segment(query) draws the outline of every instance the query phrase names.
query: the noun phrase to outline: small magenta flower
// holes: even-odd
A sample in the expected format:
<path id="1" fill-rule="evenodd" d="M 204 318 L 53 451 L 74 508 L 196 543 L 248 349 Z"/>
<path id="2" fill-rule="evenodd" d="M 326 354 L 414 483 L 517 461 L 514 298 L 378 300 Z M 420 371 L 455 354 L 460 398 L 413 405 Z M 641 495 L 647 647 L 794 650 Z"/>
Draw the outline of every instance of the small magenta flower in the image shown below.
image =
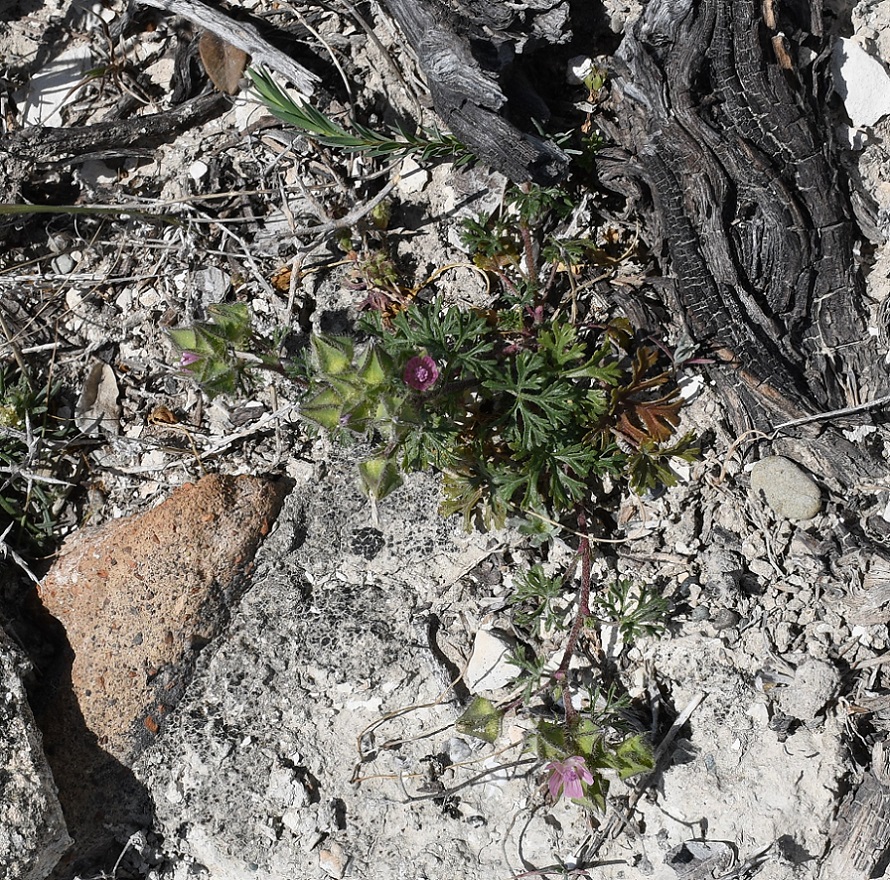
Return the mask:
<path id="1" fill-rule="evenodd" d="M 403 377 L 405 383 L 410 387 L 419 391 L 425 391 L 432 387 L 438 379 L 440 374 L 435 361 L 430 356 L 416 356 L 409 359 L 405 367 Z"/>
<path id="2" fill-rule="evenodd" d="M 191 351 L 183 351 L 179 363 L 181 367 L 188 368 L 197 362 L 201 360 L 201 356 Z"/>
<path id="3" fill-rule="evenodd" d="M 549 763 L 546 768 L 551 774 L 548 780 L 548 786 L 552 799 L 557 800 L 562 792 L 569 798 L 583 798 L 583 791 L 582 784 L 590 784 L 594 781 L 583 757 L 579 756 L 573 756 L 560 761 L 554 761 Z"/>

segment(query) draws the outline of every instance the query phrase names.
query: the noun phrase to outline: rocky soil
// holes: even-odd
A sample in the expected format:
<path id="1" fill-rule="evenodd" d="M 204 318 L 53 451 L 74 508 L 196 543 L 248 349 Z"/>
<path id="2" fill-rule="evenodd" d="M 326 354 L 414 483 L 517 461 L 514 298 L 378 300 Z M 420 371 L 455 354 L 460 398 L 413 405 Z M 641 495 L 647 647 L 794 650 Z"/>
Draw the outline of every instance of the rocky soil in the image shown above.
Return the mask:
<path id="1" fill-rule="evenodd" d="M 889 725 L 885 668 L 890 642 L 884 607 L 856 605 L 857 596 L 880 594 L 890 572 L 865 568 L 844 537 L 861 531 L 881 543 L 890 532 L 890 481 L 849 488 L 780 456 L 799 457 L 780 440 L 736 443 L 712 388 L 690 369 L 683 427 L 703 436 L 703 455 L 664 493 L 621 496 L 610 513 L 615 526 L 594 562 L 597 583 L 624 577 L 655 586 L 670 604 L 666 633 L 623 644 L 615 627 L 598 633 L 607 657 L 631 702 L 628 721 L 651 740 L 658 762 L 651 776 L 613 782 L 604 816 L 548 799 L 544 767 L 521 748 L 534 719 L 514 712 L 492 746 L 457 730 L 471 692 L 507 702 L 514 694 L 504 653 L 516 643 L 507 608 L 517 574 L 535 561 L 558 573 L 572 560 L 575 537 L 564 532 L 542 553 L 515 528 L 471 533 L 437 513 L 441 487 L 432 475 L 416 475 L 374 507 L 359 493 L 354 476 L 358 451 L 308 431 L 297 417 L 298 388 L 282 380 L 244 395 L 207 399 L 178 367 L 166 330 L 201 318 L 215 301 L 246 302 L 265 332 L 348 331 L 365 291 L 333 238 L 379 193 L 378 165 L 309 146 L 244 90 L 219 114 L 153 146 L 34 167 L 7 200 L 125 207 L 109 214 L 0 217 L 0 315 L 9 331 L 3 353 L 49 358 L 79 435 L 69 451 L 78 484 L 58 514 L 71 537 L 36 591 L 11 563 L 3 571 L 0 656 L 0 879 L 21 880 L 114 877 L 118 880 L 553 877 L 825 880 L 838 810 L 868 771 L 872 747 Z M 131 114 L 169 112 L 176 87 L 192 98 L 205 86 L 187 22 L 146 9 L 120 34 L 124 8 L 21 0 L 1 24 L 0 102 L 10 126 L 84 126 Z M 890 344 L 890 107 L 880 114 L 890 68 L 890 9 L 885 2 L 830 3 L 838 42 L 833 58 L 839 132 L 849 147 L 838 170 L 860 182 L 861 259 L 877 336 Z M 318 100 L 347 101 L 337 64 L 362 110 L 381 123 L 387 103 L 411 112 L 424 89 L 394 25 L 374 6 L 257 4 L 251 9 L 326 60 Z M 449 264 L 436 289 L 462 303 L 486 295 L 455 233 L 457 219 L 497 207 L 507 181 L 483 166 L 463 170 L 404 162 L 391 190 L 392 216 L 384 239 L 413 285 Z M 612 52 L 640 5 L 611 2 L 596 10 L 609 29 L 587 54 Z M 847 428 L 847 439 L 877 451 L 887 446 L 879 419 Z M 640 256 L 617 282 L 657 285 L 657 267 Z M 590 233 L 633 236 L 633 219 L 614 216 Z M 599 674 L 589 654 L 579 654 L 575 676 L 595 688 Z M 357 247 L 374 245 L 381 233 L 350 222 Z M 528 3 L 555 16 L 571 4 Z"/>

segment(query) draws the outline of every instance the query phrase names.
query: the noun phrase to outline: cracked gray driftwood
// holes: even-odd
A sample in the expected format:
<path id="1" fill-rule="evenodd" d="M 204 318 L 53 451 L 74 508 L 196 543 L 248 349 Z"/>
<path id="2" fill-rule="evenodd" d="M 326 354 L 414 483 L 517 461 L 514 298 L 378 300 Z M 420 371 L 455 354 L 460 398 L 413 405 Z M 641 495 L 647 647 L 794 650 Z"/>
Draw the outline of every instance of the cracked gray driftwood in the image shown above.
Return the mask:
<path id="1" fill-rule="evenodd" d="M 829 126 L 821 121 L 826 109 L 817 92 L 822 61 L 821 6 L 800 0 L 780 8 L 747 0 L 654 0 L 624 40 L 616 58 L 615 93 L 618 99 L 613 136 L 626 151 L 601 165 L 606 183 L 650 206 L 648 233 L 656 252 L 664 251 L 675 278 L 674 305 L 695 341 L 709 348 L 726 366 L 714 372 L 737 430 L 768 429 L 778 422 L 859 403 L 887 392 L 881 359 L 868 333 L 863 283 L 854 260 L 855 229 L 847 195 L 831 153 Z M 807 69 L 801 66 L 803 57 L 816 57 Z M 816 53 L 797 52 L 804 42 Z"/>
<path id="2" fill-rule="evenodd" d="M 694 340 L 723 362 L 713 372 L 738 434 L 752 427 L 768 432 L 778 423 L 887 396 L 884 361 L 868 331 L 864 285 L 853 254 L 857 231 L 839 163 L 833 156 L 826 102 L 820 86 L 827 47 L 821 31 L 821 4 L 799 0 L 774 5 L 773 0 L 651 0 L 616 55 L 614 124 L 610 133 L 620 148 L 603 156 L 599 168 L 604 182 L 627 195 L 646 218 L 644 235 L 673 275 L 672 307 Z M 870 542 L 858 522 L 856 485 L 888 476 L 885 462 L 830 428 L 796 446 L 797 457 L 808 455 L 816 473 L 834 480 L 844 525 L 837 538 L 845 551 L 830 560 L 840 583 L 849 583 L 845 613 L 886 615 L 888 558 L 885 549 Z M 821 877 L 866 880 L 886 866 L 890 841 L 890 761 L 882 745 L 875 748 L 872 772 L 840 809 Z M 856 593 L 863 572 L 876 575 Z"/>
<path id="3" fill-rule="evenodd" d="M 820 879 L 825 880 L 868 880 L 873 877 L 884 876 L 882 867 L 886 868 L 890 846 L 890 750 L 884 742 L 878 742 L 873 749 L 871 770 L 855 790 L 841 805 L 832 831 L 830 850 L 821 868 Z"/>
<path id="4" fill-rule="evenodd" d="M 477 22 L 458 18 L 451 5 L 440 0 L 383 0 L 385 5 L 414 51 L 429 88 L 436 112 L 451 130 L 484 162 L 498 169 L 516 182 L 553 183 L 564 176 L 568 167 L 568 156 L 554 144 L 519 129 L 502 114 L 508 106 L 508 99 L 496 77 L 483 71 L 472 52 L 469 40 L 463 33 Z M 505 5 L 489 4 L 488 21 L 493 20 L 494 10 L 506 11 Z M 504 22 L 511 17 L 511 13 L 503 17 Z"/>

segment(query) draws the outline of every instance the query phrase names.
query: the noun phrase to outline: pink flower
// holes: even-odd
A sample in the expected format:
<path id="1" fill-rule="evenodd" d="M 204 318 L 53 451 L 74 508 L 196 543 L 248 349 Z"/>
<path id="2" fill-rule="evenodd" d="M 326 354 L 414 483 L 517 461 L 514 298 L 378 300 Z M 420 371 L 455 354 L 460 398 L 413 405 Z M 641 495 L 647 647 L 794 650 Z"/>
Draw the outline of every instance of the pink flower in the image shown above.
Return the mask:
<path id="1" fill-rule="evenodd" d="M 584 758 L 580 756 L 571 756 L 562 761 L 554 761 L 549 763 L 546 768 L 551 774 L 548 780 L 548 786 L 551 796 L 555 801 L 559 798 L 561 791 L 568 798 L 583 798 L 583 791 L 582 784 L 590 784 L 594 781 L 591 773 L 588 769 Z"/>
<path id="2" fill-rule="evenodd" d="M 191 351 L 183 351 L 180 360 L 180 366 L 184 368 L 188 368 L 192 365 L 201 360 L 201 356 Z"/>
<path id="3" fill-rule="evenodd" d="M 425 391 L 432 387 L 438 379 L 440 374 L 435 361 L 430 356 L 415 356 L 408 360 L 404 370 L 403 378 L 405 383 L 412 388 L 419 391 Z"/>

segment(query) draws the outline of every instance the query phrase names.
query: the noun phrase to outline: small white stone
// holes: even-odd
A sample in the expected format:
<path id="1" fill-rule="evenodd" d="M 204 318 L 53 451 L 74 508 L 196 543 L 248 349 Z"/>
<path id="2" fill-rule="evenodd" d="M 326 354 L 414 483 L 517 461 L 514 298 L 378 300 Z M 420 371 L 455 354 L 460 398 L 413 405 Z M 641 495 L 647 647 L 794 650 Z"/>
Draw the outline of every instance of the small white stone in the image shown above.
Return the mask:
<path id="1" fill-rule="evenodd" d="M 348 857 L 342 846 L 336 842 L 333 842 L 319 852 L 319 864 L 323 871 L 329 876 L 339 880 L 344 876 L 348 861 Z"/>
<path id="2" fill-rule="evenodd" d="M 843 100 L 847 113 L 855 128 L 874 126 L 882 117 L 890 113 L 890 76 L 880 61 L 873 57 L 854 39 L 842 38 L 836 42 L 832 54 L 832 70 L 836 90 Z"/>
<path id="3" fill-rule="evenodd" d="M 754 721 L 757 726 L 761 728 L 767 728 L 769 721 L 769 712 L 766 703 L 756 702 L 749 706 L 747 713 Z"/>
<path id="4" fill-rule="evenodd" d="M 415 194 L 420 192 L 428 185 L 430 178 L 430 174 L 416 160 L 409 156 L 402 160 L 398 190 L 400 194 L 405 195 Z"/>
<path id="5" fill-rule="evenodd" d="M 690 402 L 700 395 L 706 384 L 704 377 L 699 375 L 684 376 L 679 379 L 678 384 L 680 397 L 685 402 Z"/>
<path id="6" fill-rule="evenodd" d="M 205 177 L 209 170 L 209 166 L 201 160 L 196 160 L 189 166 L 188 173 L 190 178 L 197 183 Z"/>
<path id="7" fill-rule="evenodd" d="M 118 173 L 105 163 L 99 160 L 93 160 L 82 164 L 79 170 L 79 176 L 87 185 L 92 187 L 101 186 L 108 186 L 117 182 L 118 178 Z"/>
<path id="8" fill-rule="evenodd" d="M 873 425 L 863 425 L 850 429 L 842 429 L 842 433 L 846 438 L 852 442 L 860 442 L 870 435 L 877 431 L 877 427 Z"/>
<path id="9" fill-rule="evenodd" d="M 227 274 L 217 267 L 209 267 L 195 271 L 192 277 L 192 283 L 194 290 L 200 294 L 204 302 L 208 304 L 222 301 L 231 284 L 231 280 Z"/>
<path id="10" fill-rule="evenodd" d="M 592 59 L 588 56 L 582 55 L 569 58 L 566 78 L 569 83 L 577 85 L 583 84 L 585 80 L 593 70 L 594 66 Z"/>
<path id="11" fill-rule="evenodd" d="M 474 693 L 483 690 L 496 690 L 507 686 L 518 675 L 518 668 L 507 662 L 511 647 L 502 639 L 485 630 L 478 630 L 475 636 L 472 655 L 468 664 L 465 678 L 468 688 Z"/>
<path id="12" fill-rule="evenodd" d="M 67 275 L 74 269 L 74 262 L 70 255 L 65 253 L 62 253 L 52 259 L 51 264 L 52 267 L 55 272 L 60 275 Z"/>
<path id="13" fill-rule="evenodd" d="M 618 658 L 624 649 L 625 645 L 621 635 L 620 627 L 616 624 L 609 623 L 603 625 L 600 629 L 600 638 L 604 653 L 609 657 L 613 658 Z"/>
<path id="14" fill-rule="evenodd" d="M 162 298 L 158 291 L 150 287 L 143 291 L 139 298 L 140 304 L 145 308 L 153 308 L 161 304 Z"/>
<path id="15" fill-rule="evenodd" d="M 167 801 L 173 804 L 180 804 L 183 800 L 183 796 L 178 785 L 175 781 L 172 780 L 166 788 L 164 794 Z"/>
<path id="16" fill-rule="evenodd" d="M 61 53 L 53 58 L 51 63 L 45 65 L 30 78 L 28 86 L 16 93 L 16 100 L 22 116 L 23 127 L 36 126 L 59 127 L 63 125 L 62 111 L 88 70 L 92 62 L 89 45 L 83 43 L 70 45 Z"/>

